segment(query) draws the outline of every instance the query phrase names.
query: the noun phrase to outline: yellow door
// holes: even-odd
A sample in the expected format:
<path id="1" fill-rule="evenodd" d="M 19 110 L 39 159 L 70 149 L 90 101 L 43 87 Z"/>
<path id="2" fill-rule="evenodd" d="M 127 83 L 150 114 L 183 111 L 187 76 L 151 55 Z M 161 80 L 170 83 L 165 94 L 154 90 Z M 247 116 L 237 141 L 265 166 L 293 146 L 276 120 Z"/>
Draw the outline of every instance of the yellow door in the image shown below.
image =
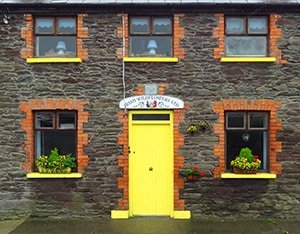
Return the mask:
<path id="1" fill-rule="evenodd" d="M 171 111 L 132 111 L 129 115 L 130 120 L 129 129 L 129 145 L 130 149 L 129 160 L 129 199 L 130 215 L 161 215 L 172 216 L 173 208 L 173 123 L 173 116 Z"/>

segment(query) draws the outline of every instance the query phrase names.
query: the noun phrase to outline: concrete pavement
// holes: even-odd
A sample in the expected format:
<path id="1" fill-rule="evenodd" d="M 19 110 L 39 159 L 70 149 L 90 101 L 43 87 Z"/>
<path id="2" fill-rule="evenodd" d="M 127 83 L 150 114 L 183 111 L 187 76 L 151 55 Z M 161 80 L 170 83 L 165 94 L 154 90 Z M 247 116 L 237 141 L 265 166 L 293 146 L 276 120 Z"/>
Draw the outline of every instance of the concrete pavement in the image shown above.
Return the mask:
<path id="1" fill-rule="evenodd" d="M 193 218 L 189 220 L 175 220 L 167 218 L 148 217 L 146 218 L 134 218 L 126 220 L 96 219 L 69 219 L 65 220 L 59 219 L 37 219 L 17 220 L 13 221 L 9 220 L 5 221 L 0 221 L 0 234 L 45 234 L 43 233 L 52 234 L 110 234 L 201 234 L 274 234 L 300 234 L 300 220 L 296 221 L 287 220 L 263 219 L 248 220 L 244 219 L 237 220 L 229 219 L 201 219 Z"/>

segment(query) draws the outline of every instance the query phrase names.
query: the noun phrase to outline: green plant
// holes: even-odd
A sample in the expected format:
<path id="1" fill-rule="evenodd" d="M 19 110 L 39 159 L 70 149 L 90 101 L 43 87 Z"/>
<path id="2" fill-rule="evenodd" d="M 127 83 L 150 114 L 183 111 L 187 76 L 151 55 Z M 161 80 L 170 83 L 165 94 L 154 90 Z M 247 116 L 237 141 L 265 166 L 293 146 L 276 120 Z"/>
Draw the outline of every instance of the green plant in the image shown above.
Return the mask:
<path id="1" fill-rule="evenodd" d="M 209 125 L 207 121 L 203 120 L 199 122 L 199 124 L 200 128 L 204 129 L 208 129 L 209 127 Z"/>
<path id="2" fill-rule="evenodd" d="M 197 125 L 193 124 L 190 124 L 187 129 L 188 132 L 193 133 L 197 131 L 198 129 Z"/>
<path id="3" fill-rule="evenodd" d="M 247 147 L 241 149 L 239 154 L 235 159 L 231 161 L 230 165 L 233 167 L 239 168 L 239 169 L 248 171 L 253 170 L 257 170 L 260 166 L 261 162 L 258 158 L 260 157 L 257 155 L 253 155 L 251 150 Z"/>
<path id="4" fill-rule="evenodd" d="M 196 166 L 195 166 L 191 169 L 187 169 L 185 170 L 185 174 L 186 176 L 193 175 L 199 176 L 203 177 L 205 175 L 203 171 L 200 171 L 198 167 Z"/>
<path id="5" fill-rule="evenodd" d="M 55 148 L 51 150 L 51 152 L 49 156 L 43 155 L 39 157 L 36 161 L 36 165 L 41 173 L 69 173 L 71 168 L 75 168 L 76 167 L 75 158 L 70 154 L 64 155 L 60 155 L 58 151 L 58 148 L 55 147 Z"/>

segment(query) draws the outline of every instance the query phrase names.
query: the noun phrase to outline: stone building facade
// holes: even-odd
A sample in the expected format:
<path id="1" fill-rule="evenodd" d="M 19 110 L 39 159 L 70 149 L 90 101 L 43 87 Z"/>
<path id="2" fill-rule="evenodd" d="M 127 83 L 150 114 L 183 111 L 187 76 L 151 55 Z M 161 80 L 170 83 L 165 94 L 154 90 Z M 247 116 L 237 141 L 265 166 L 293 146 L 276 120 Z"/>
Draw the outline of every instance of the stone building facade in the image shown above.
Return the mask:
<path id="1" fill-rule="evenodd" d="M 0 65 L 1 88 L 0 103 L 0 139 L 1 143 L 0 160 L 1 170 L 0 213 L 5 219 L 25 217 L 110 217 L 113 211 L 126 211 L 120 217 L 133 215 L 131 209 L 130 172 L 130 132 L 132 128 L 130 111 L 169 111 L 172 115 L 172 180 L 171 217 L 186 218 L 190 210 L 192 217 L 267 217 L 297 219 L 300 214 L 299 207 L 300 149 L 299 140 L 300 118 L 300 84 L 298 76 L 300 46 L 298 41 L 300 16 L 300 3 L 271 4 L 265 9 L 260 3 L 248 4 L 241 2 L 235 5 L 221 4 L 213 8 L 210 0 L 203 4 L 142 4 L 138 5 L 122 4 L 112 5 L 99 3 L 78 5 L 74 3 L 61 4 L 49 3 L 54 10 L 48 11 L 49 5 L 25 4 L 20 1 L 8 4 L 2 1 L 0 8 L 7 16 L 13 16 L 7 24 L 0 23 L 1 60 Z M 76 156 L 78 165 L 73 178 L 40 178 L 34 165 L 36 151 L 37 137 L 34 128 L 36 111 L 76 111 Z M 268 115 L 266 167 L 258 176 L 236 177 L 226 168 L 226 135 L 226 116 L 227 112 L 264 112 Z M 233 16 L 235 12 L 242 12 L 247 16 L 254 14 L 268 16 L 268 56 L 257 58 L 229 58 L 225 56 L 226 39 L 224 33 L 226 16 Z M 132 58 L 129 53 L 130 42 L 129 19 L 138 13 L 142 15 L 167 15 L 172 17 L 173 27 L 173 56 L 166 58 L 146 57 Z M 34 18 L 40 16 L 76 16 L 77 29 L 76 44 L 77 57 L 73 58 L 36 58 L 35 53 Z M 179 107 L 156 108 L 152 105 L 141 108 L 125 108 L 119 103 L 127 98 L 142 97 L 146 98 L 153 95 L 164 100 L 182 101 L 183 105 Z M 196 182 L 187 182 L 183 170 L 197 165 L 206 175 Z M 188 125 L 204 120 L 210 125 L 207 130 L 191 134 L 186 131 Z"/>

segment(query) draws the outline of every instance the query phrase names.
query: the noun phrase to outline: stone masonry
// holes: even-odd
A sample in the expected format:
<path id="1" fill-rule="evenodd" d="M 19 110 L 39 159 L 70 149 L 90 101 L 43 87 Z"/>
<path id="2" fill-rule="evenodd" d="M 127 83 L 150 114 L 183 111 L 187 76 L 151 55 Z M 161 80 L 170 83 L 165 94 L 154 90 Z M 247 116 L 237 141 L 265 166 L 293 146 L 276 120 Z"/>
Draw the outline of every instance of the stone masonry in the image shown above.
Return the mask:
<path id="1" fill-rule="evenodd" d="M 299 203 L 300 153 L 300 86 L 299 79 L 300 57 L 299 29 L 300 14 L 290 13 L 282 13 L 277 19 L 277 28 L 281 28 L 281 38 L 276 40 L 276 45 L 280 49 L 283 63 L 222 63 L 214 57 L 214 50 L 219 47 L 218 38 L 214 37 L 214 28 L 219 27 L 219 18 L 213 13 L 202 13 L 180 12 L 179 24 L 184 30 L 184 36 L 180 40 L 180 48 L 184 48 L 184 56 L 176 63 L 125 63 L 126 97 L 132 96 L 142 84 L 167 84 L 163 94 L 183 99 L 187 107 L 184 112 L 184 120 L 178 123 L 178 132 L 184 136 L 184 143 L 179 148 L 178 155 L 183 156 L 185 168 L 197 165 L 207 175 L 196 183 L 185 182 L 183 189 L 179 189 L 178 200 L 184 200 L 184 209 L 191 211 L 194 217 L 267 217 L 295 219 L 300 217 Z M 123 146 L 119 141 L 119 135 L 124 132 L 123 123 L 118 120 L 120 111 L 118 104 L 123 97 L 122 68 L 122 60 L 118 58 L 118 53 L 122 47 L 122 39 L 117 35 L 122 23 L 121 12 L 99 13 L 87 13 L 83 18 L 83 27 L 88 28 L 88 36 L 82 39 L 83 48 L 87 48 L 88 54 L 82 63 L 59 63 L 27 64 L 25 59 L 21 57 L 22 48 L 26 48 L 26 41 L 21 36 L 21 30 L 27 23 L 23 13 L 17 13 L 15 19 L 9 24 L 0 24 L 0 43 L 1 47 L 0 74 L 0 141 L 1 145 L 0 158 L 0 216 L 4 219 L 27 217 L 110 217 L 110 211 L 118 209 L 118 203 L 123 197 L 123 190 L 118 187 L 118 179 L 123 177 L 123 168 L 118 165 L 118 157 L 124 153 Z M 281 144 L 281 149 L 276 152 L 276 159 L 281 168 L 276 179 L 222 179 L 214 177 L 214 170 L 219 166 L 219 157 L 215 153 L 215 146 L 219 144 L 219 135 L 215 133 L 214 128 L 219 121 L 219 115 L 214 110 L 214 103 L 219 103 L 225 100 L 271 100 L 282 105 L 276 109 L 276 120 L 282 124 L 273 137 Z M 22 124 L 26 117 L 26 113 L 22 111 L 21 104 L 40 99 L 54 99 L 77 100 L 85 104 L 83 108 L 86 118 L 82 125 L 82 133 L 89 138 L 83 144 L 83 155 L 88 155 L 88 160 L 82 169 L 83 178 L 79 179 L 26 179 L 26 171 L 22 166 L 29 159 L 23 144 L 28 140 Z M 205 119 L 212 127 L 207 131 L 192 135 L 187 133 L 186 129 L 189 124 Z M 81 15 L 80 9 L 74 6 L 74 11 Z"/>

